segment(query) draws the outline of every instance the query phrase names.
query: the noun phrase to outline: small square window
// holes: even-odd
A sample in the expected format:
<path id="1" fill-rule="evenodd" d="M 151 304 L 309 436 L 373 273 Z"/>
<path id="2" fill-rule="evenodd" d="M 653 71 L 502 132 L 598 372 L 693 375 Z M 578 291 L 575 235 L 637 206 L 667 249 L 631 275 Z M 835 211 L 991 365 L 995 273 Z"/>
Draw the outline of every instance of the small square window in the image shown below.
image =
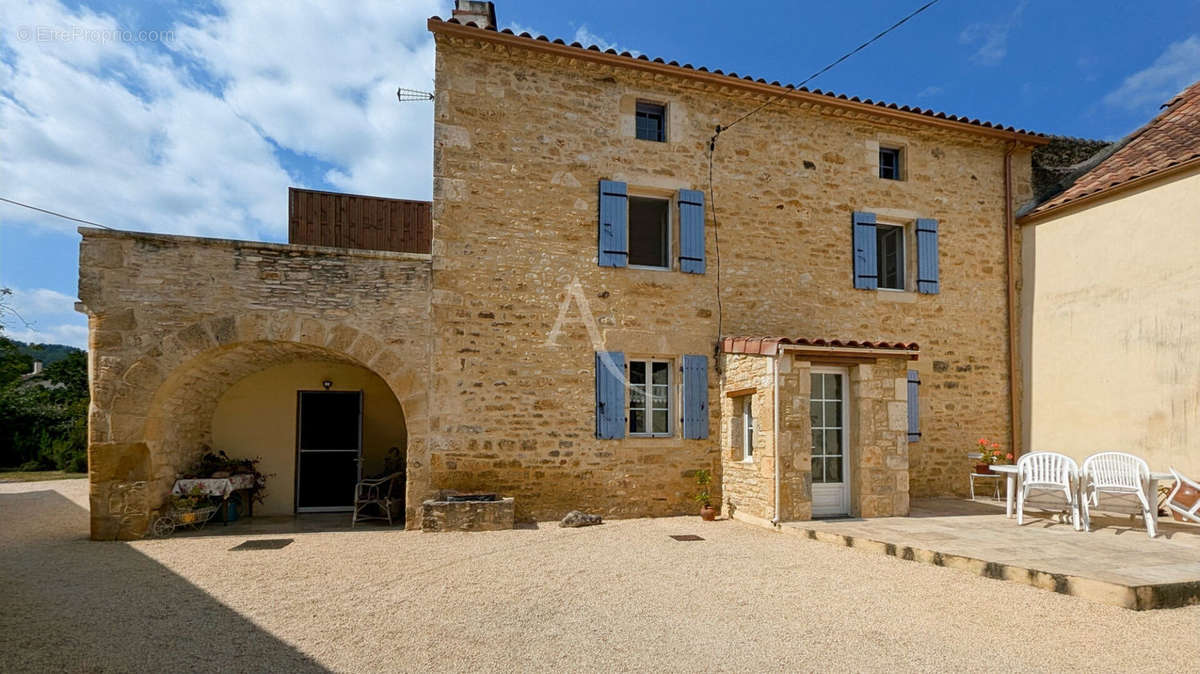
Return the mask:
<path id="1" fill-rule="evenodd" d="M 884 179 L 897 180 L 901 180 L 901 153 L 900 149 L 894 148 L 887 148 L 881 147 L 879 151 L 879 177 Z"/>
<path id="2" fill-rule="evenodd" d="M 628 263 L 633 266 L 661 268 L 669 268 L 669 238 L 670 200 L 664 199 L 631 196 L 628 200 L 629 208 L 628 241 L 629 250 Z"/>
<path id="3" fill-rule="evenodd" d="M 666 141 L 666 109 L 664 105 L 638 101 L 636 105 L 636 135 L 638 139 L 662 142 Z"/>
<path id="4" fill-rule="evenodd" d="M 905 286 L 905 257 L 904 228 L 900 226 L 876 225 L 878 286 L 884 289 L 903 290 Z"/>

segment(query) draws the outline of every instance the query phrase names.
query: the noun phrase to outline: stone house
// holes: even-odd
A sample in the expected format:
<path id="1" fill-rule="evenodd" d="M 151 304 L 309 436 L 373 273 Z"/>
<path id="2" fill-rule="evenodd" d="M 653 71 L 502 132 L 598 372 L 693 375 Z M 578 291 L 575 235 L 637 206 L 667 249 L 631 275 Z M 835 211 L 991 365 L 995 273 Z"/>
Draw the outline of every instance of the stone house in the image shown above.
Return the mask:
<path id="1" fill-rule="evenodd" d="M 1024 378 L 1025 446 L 1032 448 L 1052 448 L 1080 460 L 1097 451 L 1127 451 L 1145 458 L 1155 471 L 1174 466 L 1186 475 L 1200 475 L 1200 457 L 1190 436 L 1191 422 L 1200 411 L 1200 364 L 1193 354 L 1200 341 L 1200 309 L 1195 300 L 1200 278 L 1195 262 L 1199 250 L 1193 214 L 1200 210 L 1200 81 L 1173 97 L 1153 120 L 1082 165 L 1058 192 L 1050 195 L 1020 216 L 1023 265 L 1021 355 Z M 1079 356 L 1097 353 L 1099 360 Z"/>
<path id="2" fill-rule="evenodd" d="M 414 507 L 438 489 L 485 490 L 515 497 L 518 518 L 548 519 L 578 507 L 614 518 L 694 513 L 695 471 L 712 470 L 719 505 L 734 517 L 765 522 L 838 514 L 907 515 L 910 497 L 964 491 L 968 447 L 980 434 L 1012 446 L 1017 433 L 1015 208 L 1031 200 L 1030 152 L 1048 139 L 1038 134 L 931 111 L 782 85 L 707 69 L 496 30 L 489 3 L 461 2 L 454 19 L 428 21 L 436 41 L 434 188 L 428 251 L 385 249 L 350 238 L 318 239 L 295 227 L 290 245 L 82 230 L 80 299 L 89 317 L 93 398 L 90 429 L 93 537 L 137 537 L 179 473 L 204 444 L 264 460 L 275 474 L 268 513 L 342 507 L 357 473 L 375 472 L 392 446 L 406 458 L 407 526 L 417 526 Z M 305 439 L 306 409 L 339 428 L 365 469 Z M 315 217 L 379 220 L 371 206 L 354 206 Z M 715 128 L 754 113 L 714 138 Z"/>

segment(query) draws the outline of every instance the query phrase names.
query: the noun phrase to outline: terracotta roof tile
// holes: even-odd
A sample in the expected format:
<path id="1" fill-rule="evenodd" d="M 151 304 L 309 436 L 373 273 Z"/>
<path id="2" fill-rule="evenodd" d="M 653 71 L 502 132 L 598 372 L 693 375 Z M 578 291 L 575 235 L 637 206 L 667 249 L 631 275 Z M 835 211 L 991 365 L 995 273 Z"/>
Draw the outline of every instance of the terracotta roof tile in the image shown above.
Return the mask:
<path id="1" fill-rule="evenodd" d="M 779 347 L 788 345 L 818 347 L 837 349 L 867 349 L 905 352 L 914 357 L 919 351 L 919 345 L 914 342 L 899 342 L 808 338 L 767 337 L 757 336 L 735 336 L 722 338 L 722 351 L 728 353 L 764 355 L 776 355 L 779 351 Z"/>
<path id="2" fill-rule="evenodd" d="M 1152 120 L 1116 145 L 1115 149 L 1095 166 L 1081 175 L 1065 190 L 1031 210 L 1030 215 L 1041 213 L 1086 197 L 1119 187 L 1129 182 L 1156 174 L 1200 157 L 1200 82 L 1196 82 L 1169 101 L 1162 112 Z"/>
<path id="3" fill-rule="evenodd" d="M 566 44 L 560 39 L 551 39 L 543 35 L 534 36 L 527 32 L 517 35 L 510 28 L 498 31 L 494 28 L 482 28 L 473 22 L 463 23 L 453 18 L 445 20 L 433 15 L 429 20 L 430 27 L 438 23 L 453 24 L 521 38 L 567 46 L 585 51 L 591 51 L 620 56 L 632 60 L 649 61 L 677 68 L 683 71 L 691 71 L 718 74 L 734 79 L 740 79 L 759 83 L 779 89 L 781 94 L 791 91 L 799 91 L 849 102 L 857 102 L 881 108 L 901 111 L 933 118 L 961 123 L 967 125 L 1019 134 L 1039 139 L 1048 138 L 1045 134 L 995 123 L 912 106 L 899 106 L 895 103 L 850 97 L 844 94 L 788 84 L 781 85 L 778 81 L 769 83 L 761 78 L 756 79 L 750 76 L 740 76 L 735 72 L 725 73 L 719 69 L 710 70 L 703 66 L 694 66 L 690 64 L 679 65 L 676 61 L 665 62 L 662 58 L 651 58 L 643 54 L 635 56 L 626 51 L 619 53 L 612 49 L 605 50 L 595 45 L 585 46 L 577 42 Z"/>

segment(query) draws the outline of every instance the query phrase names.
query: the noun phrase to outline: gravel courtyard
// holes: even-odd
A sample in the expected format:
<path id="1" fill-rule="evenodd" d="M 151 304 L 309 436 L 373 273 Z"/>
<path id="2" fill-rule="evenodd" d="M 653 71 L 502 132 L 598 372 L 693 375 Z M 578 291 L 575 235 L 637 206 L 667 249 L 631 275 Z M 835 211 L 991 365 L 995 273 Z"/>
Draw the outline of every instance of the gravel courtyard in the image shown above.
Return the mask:
<path id="1" fill-rule="evenodd" d="M 593 670 L 644 671 L 987 670 L 1161 670 L 1173 663 L 1200 661 L 1200 607 L 1137 613 L 1035 589 L 790 537 L 736 522 L 704 523 L 693 517 L 617 521 L 579 530 L 544 524 L 535 530 L 468 534 L 427 534 L 379 529 L 293 534 L 294 543 L 280 550 L 230 552 L 248 536 L 210 536 L 122 543 L 88 542 L 85 480 L 0 485 L 0 671 L 398 671 Z M 669 534 L 702 534 L 704 542 L 676 542 Z"/>

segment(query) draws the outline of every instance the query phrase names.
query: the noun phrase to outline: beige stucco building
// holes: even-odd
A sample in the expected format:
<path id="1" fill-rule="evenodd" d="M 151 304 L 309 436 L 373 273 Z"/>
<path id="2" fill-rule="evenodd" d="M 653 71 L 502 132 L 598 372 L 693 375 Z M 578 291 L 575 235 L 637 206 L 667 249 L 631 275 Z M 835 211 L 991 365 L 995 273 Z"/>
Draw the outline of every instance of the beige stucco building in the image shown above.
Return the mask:
<path id="1" fill-rule="evenodd" d="M 694 513 L 695 473 L 706 468 L 716 476 L 715 501 L 735 517 L 769 522 L 836 514 L 907 515 L 910 497 L 965 491 L 968 448 L 981 434 L 1009 446 L 1016 432 L 1015 325 L 1018 238 L 1012 214 L 1031 198 L 1030 151 L 1046 139 L 1036 134 L 924 110 L 866 101 L 476 26 L 463 21 L 430 19 L 437 46 L 432 232 L 429 253 L 237 242 L 83 230 L 80 299 L 90 319 L 93 399 L 90 434 L 94 537 L 135 537 L 202 444 L 262 459 L 276 475 L 264 512 L 303 511 L 305 449 L 297 438 L 304 392 L 361 392 L 363 474 L 391 447 L 401 447 L 407 464 L 408 527 L 419 525 L 414 507 L 438 489 L 487 490 L 514 497 L 518 519 L 553 519 L 576 507 L 614 518 Z M 146 482 L 145 497 L 126 498 L 129 483 Z M 714 128 L 759 109 L 714 139 Z"/>
<path id="2" fill-rule="evenodd" d="M 1195 263 L 1200 253 L 1194 214 L 1200 210 L 1200 82 L 1175 97 L 1155 119 L 1099 157 L 1071 185 L 1021 218 L 1023 247 L 1022 330 L 1027 448 L 1063 452 L 1080 460 L 1097 451 L 1125 451 L 1144 457 L 1155 471 L 1174 466 L 1187 476 L 1200 474 L 1195 426 L 1200 414 L 1200 361 L 1194 351 L 1200 340 L 1200 271 Z"/>

